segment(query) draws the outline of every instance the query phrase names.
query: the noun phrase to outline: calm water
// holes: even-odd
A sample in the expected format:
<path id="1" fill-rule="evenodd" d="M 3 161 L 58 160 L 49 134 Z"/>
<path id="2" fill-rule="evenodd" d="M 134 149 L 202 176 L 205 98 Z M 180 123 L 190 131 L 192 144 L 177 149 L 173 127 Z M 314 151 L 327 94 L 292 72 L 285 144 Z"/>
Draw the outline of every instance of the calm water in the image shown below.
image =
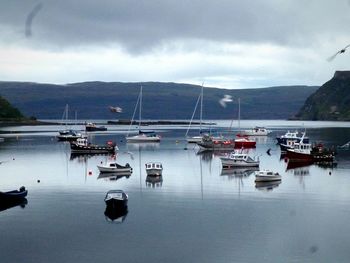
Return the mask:
<path id="1" fill-rule="evenodd" d="M 272 169 L 282 174 L 283 178 L 280 184 L 256 187 L 253 172 L 237 170 L 222 173 L 220 158 L 214 154 L 198 154 L 198 149 L 191 145 L 185 151 L 184 134 L 187 127 L 152 127 L 159 130 L 163 138 L 160 144 L 126 144 L 123 135 L 129 127 L 110 127 L 108 132 L 95 134 L 89 137 L 98 144 L 111 139 L 117 142 L 120 149 L 117 158 L 119 164 L 129 163 L 133 168 L 133 174 L 128 178 L 100 178 L 96 165 L 106 160 L 109 156 L 71 156 L 68 143 L 56 142 L 54 131 L 61 127 L 17 127 L 3 128 L 0 137 L 6 137 L 0 145 L 0 181 L 1 191 L 16 189 L 24 185 L 29 191 L 25 207 L 17 206 L 0 212 L 0 262 L 205 262 L 349 262 L 350 222 L 350 152 L 339 152 L 337 159 L 338 165 L 334 168 L 325 168 L 314 165 L 288 169 L 286 161 L 280 159 L 280 152 L 273 137 L 302 124 L 297 122 L 269 121 L 260 122 L 242 121 L 241 126 L 264 125 L 273 128 L 271 136 L 257 139 L 257 148 L 249 153 L 253 156 L 260 156 L 260 168 Z M 304 122 L 308 135 L 312 141 L 322 141 L 327 145 L 341 145 L 350 140 L 350 123 Z M 112 222 L 105 217 L 104 195 L 110 189 L 122 189 L 129 194 L 128 212 L 124 217 Z M 164 168 L 162 182 L 147 181 L 144 165 L 148 161 L 161 161 Z M 218 123 L 218 129 L 225 129 L 231 123 L 222 121 Z M 271 157 L 265 153 L 271 147 Z"/>

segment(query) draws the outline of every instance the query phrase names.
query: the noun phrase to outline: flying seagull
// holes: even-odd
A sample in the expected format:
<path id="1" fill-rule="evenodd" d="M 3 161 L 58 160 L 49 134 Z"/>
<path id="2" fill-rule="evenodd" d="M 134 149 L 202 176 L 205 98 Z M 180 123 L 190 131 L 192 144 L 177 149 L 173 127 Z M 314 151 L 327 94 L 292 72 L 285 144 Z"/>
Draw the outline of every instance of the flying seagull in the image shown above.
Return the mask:
<path id="1" fill-rule="evenodd" d="M 342 49 L 338 51 L 333 55 L 326 60 L 329 61 L 329 62 L 333 60 L 337 55 L 345 52 L 346 50 L 350 45 L 350 44 L 346 46 Z"/>
<path id="2" fill-rule="evenodd" d="M 226 107 L 226 103 L 232 102 L 233 100 L 232 101 L 232 96 L 230 95 L 224 95 L 224 98 L 220 99 L 219 102 L 221 106 L 225 108 Z"/>
<path id="3" fill-rule="evenodd" d="M 34 6 L 34 7 L 28 15 L 25 22 L 25 36 L 28 38 L 32 36 L 32 24 L 33 20 L 40 10 L 42 9 L 43 5 L 42 3 L 38 3 L 38 4 Z"/>
<path id="4" fill-rule="evenodd" d="M 109 106 L 110 111 L 116 113 L 122 113 L 122 108 L 121 107 L 117 107 Z"/>

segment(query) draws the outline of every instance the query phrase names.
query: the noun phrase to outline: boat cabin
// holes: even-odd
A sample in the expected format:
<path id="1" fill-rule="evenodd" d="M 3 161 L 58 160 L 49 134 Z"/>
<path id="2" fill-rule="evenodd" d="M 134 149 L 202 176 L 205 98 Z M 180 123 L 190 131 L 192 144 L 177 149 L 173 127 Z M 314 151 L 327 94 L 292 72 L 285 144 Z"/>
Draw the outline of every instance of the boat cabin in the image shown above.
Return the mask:
<path id="1" fill-rule="evenodd" d="M 147 171 L 149 169 L 161 169 L 159 170 L 163 169 L 162 166 L 162 165 L 161 163 L 157 163 L 151 162 L 153 163 L 146 163 L 146 167 Z"/>

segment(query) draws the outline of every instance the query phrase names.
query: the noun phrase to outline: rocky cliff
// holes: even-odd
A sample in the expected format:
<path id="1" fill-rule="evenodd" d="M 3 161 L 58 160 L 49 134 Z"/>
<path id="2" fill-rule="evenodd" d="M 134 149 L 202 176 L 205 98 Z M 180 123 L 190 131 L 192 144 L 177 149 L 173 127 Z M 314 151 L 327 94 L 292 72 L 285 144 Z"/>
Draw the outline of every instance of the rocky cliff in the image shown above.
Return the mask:
<path id="1" fill-rule="evenodd" d="M 332 79 L 331 79 L 320 87 L 317 91 L 308 97 L 304 105 L 300 110 L 296 116 L 297 119 L 310 120 L 327 120 L 350 121 L 350 71 L 336 71 Z"/>

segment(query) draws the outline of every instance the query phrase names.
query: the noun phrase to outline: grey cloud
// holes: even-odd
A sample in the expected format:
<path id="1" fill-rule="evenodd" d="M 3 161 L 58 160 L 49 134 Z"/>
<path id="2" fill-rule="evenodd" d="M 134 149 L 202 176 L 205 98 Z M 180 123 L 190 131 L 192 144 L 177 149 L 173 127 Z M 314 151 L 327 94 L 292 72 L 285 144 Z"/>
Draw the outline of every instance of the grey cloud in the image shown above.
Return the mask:
<path id="1" fill-rule="evenodd" d="M 150 50 L 162 44 L 178 40 L 192 40 L 197 39 L 231 43 L 244 42 L 251 42 L 276 43 L 280 45 L 318 45 L 317 41 L 324 38 L 330 41 L 337 36 L 349 34 L 347 26 L 350 21 L 348 0 L 338 1 L 336 5 L 332 0 L 321 1 L 313 0 L 306 1 L 302 0 L 260 0 L 252 1 L 230 0 L 106 0 L 97 1 L 87 0 L 61 1 L 41 0 L 45 7 L 35 19 L 35 36 L 30 40 L 43 46 L 64 48 L 78 46 L 119 44 L 130 52 L 141 52 Z M 0 24 L 6 25 L 7 30 L 16 30 L 25 24 L 26 12 L 38 2 L 33 1 L 5 0 L 0 2 Z"/>

